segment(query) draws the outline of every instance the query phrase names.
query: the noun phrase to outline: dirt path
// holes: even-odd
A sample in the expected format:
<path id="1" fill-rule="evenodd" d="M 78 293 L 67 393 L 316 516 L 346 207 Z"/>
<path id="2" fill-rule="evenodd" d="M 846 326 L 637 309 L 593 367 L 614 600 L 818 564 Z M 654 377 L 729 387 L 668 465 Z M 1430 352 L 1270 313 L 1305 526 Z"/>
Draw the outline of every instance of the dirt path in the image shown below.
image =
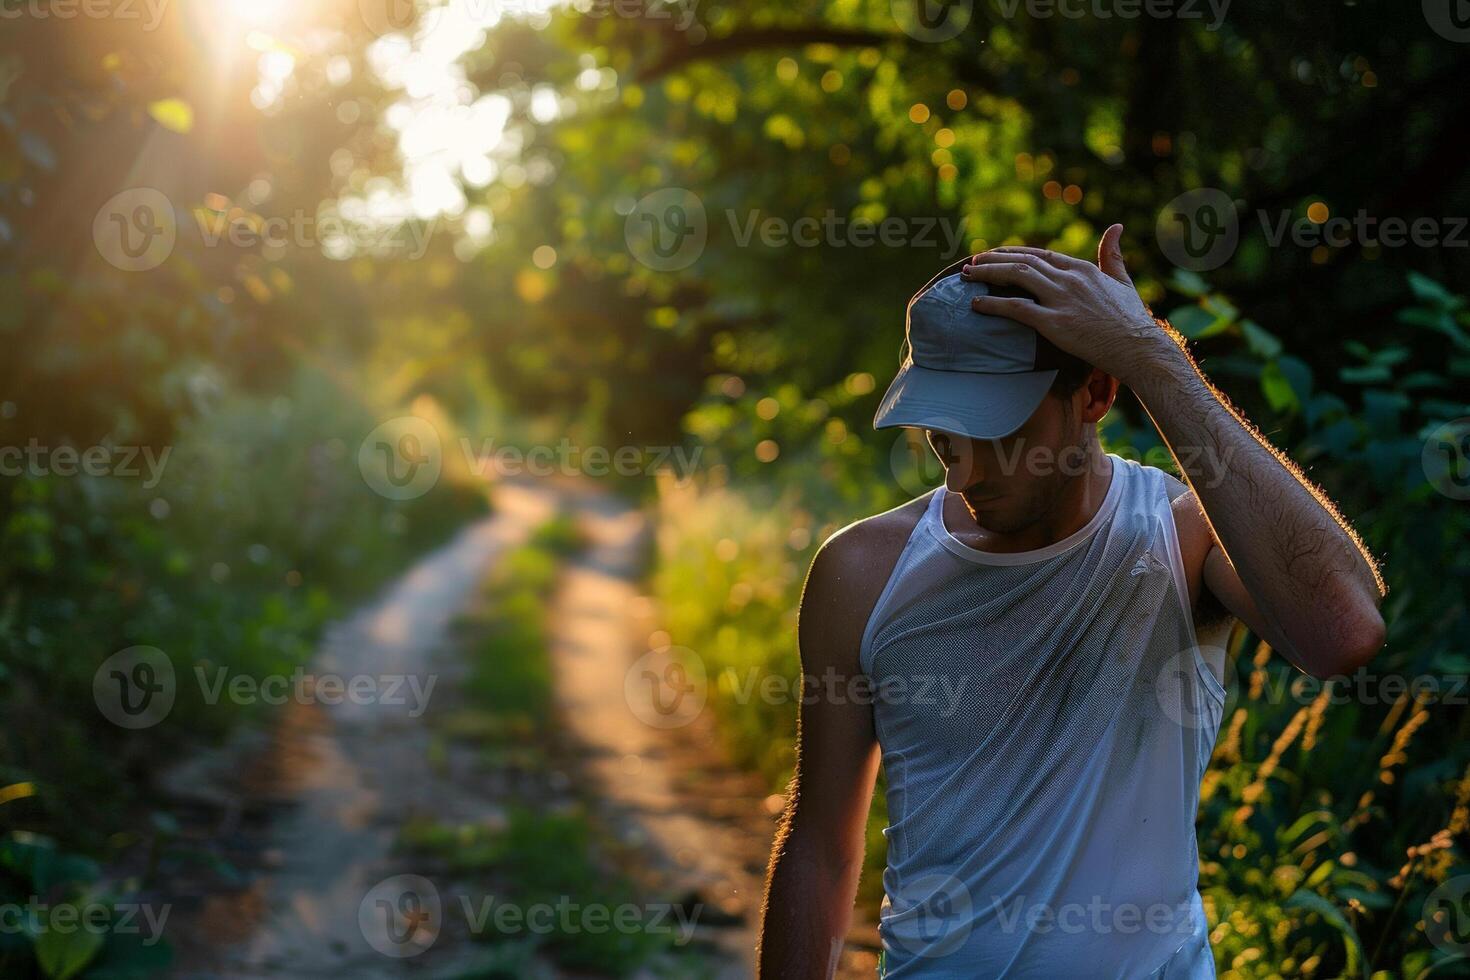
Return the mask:
<path id="1" fill-rule="evenodd" d="M 565 573 L 550 612 L 559 707 L 571 737 L 586 748 L 584 771 L 593 784 L 605 818 L 623 842 L 640 850 L 646 880 L 661 893 L 680 896 L 699 907 L 699 938 L 721 949 L 716 977 L 750 977 L 763 867 L 773 825 L 766 815 L 757 783 L 721 767 L 707 728 L 691 725 L 669 730 L 647 723 L 639 698 L 636 663 L 647 648 L 653 610 L 634 584 L 642 571 L 648 531 L 642 512 L 612 496 L 585 489 L 568 495 L 568 502 L 591 546 Z M 700 752 L 705 766 L 703 785 L 696 785 L 685 765 L 689 750 Z M 628 698 L 631 669 L 634 698 Z M 724 819 L 710 811 L 724 809 Z"/>
<path id="2" fill-rule="evenodd" d="M 429 962 L 385 955 L 366 941 L 358 913 L 374 884 L 407 870 L 391 853 L 398 828 L 414 813 L 487 810 L 498 803 L 451 790 L 426 762 L 431 738 L 428 727 L 413 715 L 415 698 L 405 689 L 402 704 L 289 704 L 265 752 L 243 774 L 233 771 L 242 761 L 230 748 L 175 771 L 168 779 L 174 798 L 223 802 L 226 813 L 248 811 L 265 798 L 278 811 L 257 830 L 245 829 L 238 847 L 264 862 L 245 892 L 205 896 L 181 939 L 178 975 L 194 978 L 300 977 L 401 977 L 410 968 L 420 975 Z M 454 617 L 465 607 L 492 560 L 520 542 L 552 512 L 553 498 L 542 490 L 508 484 L 496 488 L 496 514 L 462 531 L 454 540 L 418 563 L 376 602 L 328 632 L 312 670 L 336 675 L 419 678 L 420 690 L 452 665 L 439 660 Z M 457 957 L 453 944 L 444 944 L 432 958 L 435 968 L 447 969 Z"/>
<path id="3" fill-rule="evenodd" d="M 290 704 L 267 736 L 245 734 L 218 752 L 201 754 L 170 772 L 165 788 L 175 805 L 196 808 L 205 844 L 247 870 L 249 884 L 231 891 L 214 882 L 182 895 L 171 938 L 179 949 L 177 976 L 198 980 L 483 976 L 487 947 L 471 938 L 458 904 L 477 884 L 430 871 L 431 884 L 403 887 L 399 876 L 424 876 L 426 864 L 394 848 L 404 824 L 425 817 L 453 826 L 501 826 L 514 805 L 539 805 L 487 768 L 481 753 L 437 736 L 432 721 L 462 698 L 463 640 L 455 635 L 455 618 L 473 606 L 488 568 L 560 509 L 573 514 L 588 542 L 587 550 L 567 562 L 546 614 L 559 730 L 555 753 L 564 790 L 590 803 L 593 817 L 632 857 L 626 871 L 647 901 L 673 901 L 695 913 L 698 974 L 722 979 L 752 976 L 761 881 L 780 800 L 768 798 L 759 780 L 726 764 L 708 710 L 670 726 L 648 699 L 649 639 L 658 626 L 657 611 L 638 586 L 648 557 L 650 528 L 638 508 L 587 483 L 497 485 L 496 512 L 417 564 L 372 604 L 329 631 L 311 669 L 318 674 L 407 678 L 433 687 L 426 711 L 411 694 L 405 704 Z M 423 942 L 379 935 L 375 908 L 385 901 L 395 914 L 434 913 Z M 838 976 L 872 977 L 871 957 L 859 952 Z"/>
<path id="4" fill-rule="evenodd" d="M 650 889 L 680 895 L 701 908 L 699 938 L 719 950 L 714 974 L 722 979 L 752 977 L 765 867 L 782 799 L 767 796 L 760 779 L 727 764 L 711 712 L 702 709 L 702 692 L 686 691 L 692 702 L 680 703 L 678 674 L 669 675 L 669 661 L 649 645 L 666 643 L 654 604 L 637 589 L 652 534 L 642 512 L 613 496 L 582 485 L 564 498 L 589 540 L 589 550 L 566 571 L 551 609 L 553 663 L 556 667 L 559 708 L 570 735 L 585 749 L 584 774 L 592 782 L 604 816 L 624 842 L 639 849 Z M 836 972 L 838 980 L 874 977 L 877 958 L 868 949 L 849 945 Z"/>

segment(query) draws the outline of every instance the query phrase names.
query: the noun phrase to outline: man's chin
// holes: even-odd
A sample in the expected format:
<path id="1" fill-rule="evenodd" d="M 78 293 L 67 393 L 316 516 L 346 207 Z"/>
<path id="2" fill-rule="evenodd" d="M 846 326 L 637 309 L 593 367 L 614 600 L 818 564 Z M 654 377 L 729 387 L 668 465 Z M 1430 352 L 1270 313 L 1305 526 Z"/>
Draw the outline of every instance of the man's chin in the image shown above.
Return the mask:
<path id="1" fill-rule="evenodd" d="M 1002 499 L 996 498 L 980 498 L 972 501 L 969 496 L 961 495 L 967 511 L 976 524 L 987 530 L 1004 534 L 1012 534 L 1024 530 L 1036 522 L 1034 516 L 1019 513 Z"/>

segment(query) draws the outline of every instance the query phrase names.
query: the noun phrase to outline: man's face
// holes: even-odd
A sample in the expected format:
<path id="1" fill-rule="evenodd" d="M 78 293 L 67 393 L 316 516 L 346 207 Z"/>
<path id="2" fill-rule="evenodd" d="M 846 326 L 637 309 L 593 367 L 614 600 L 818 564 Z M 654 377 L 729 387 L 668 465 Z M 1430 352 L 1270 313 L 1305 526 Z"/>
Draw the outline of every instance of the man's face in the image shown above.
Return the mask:
<path id="1" fill-rule="evenodd" d="M 1049 393 L 1026 423 L 1014 434 L 997 440 L 983 440 L 926 429 L 930 444 L 946 470 L 946 487 L 961 496 L 975 521 L 986 529 L 1004 533 L 1023 531 L 1055 512 L 1065 486 L 1084 475 L 1088 459 L 1085 439 L 1087 422 L 1076 397 L 1067 399 Z"/>

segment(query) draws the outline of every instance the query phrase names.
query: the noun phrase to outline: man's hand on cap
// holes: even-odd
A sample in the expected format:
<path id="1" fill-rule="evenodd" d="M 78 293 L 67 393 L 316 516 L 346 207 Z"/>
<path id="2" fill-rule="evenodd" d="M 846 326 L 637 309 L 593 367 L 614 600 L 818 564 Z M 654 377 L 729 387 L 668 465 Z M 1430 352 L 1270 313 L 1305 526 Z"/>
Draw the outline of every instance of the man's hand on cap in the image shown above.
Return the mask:
<path id="1" fill-rule="evenodd" d="M 1006 317 L 1032 327 L 1057 346 L 1128 384 L 1160 361 L 1177 343 L 1172 332 L 1154 318 L 1133 286 L 1120 251 L 1122 225 L 1114 224 L 1101 236 L 1098 264 L 1048 250 L 1022 246 L 1003 246 L 974 256 L 962 270 L 963 278 L 988 284 L 1015 286 L 1031 294 L 1032 298 L 985 296 L 973 298 L 971 306 L 978 313 Z"/>

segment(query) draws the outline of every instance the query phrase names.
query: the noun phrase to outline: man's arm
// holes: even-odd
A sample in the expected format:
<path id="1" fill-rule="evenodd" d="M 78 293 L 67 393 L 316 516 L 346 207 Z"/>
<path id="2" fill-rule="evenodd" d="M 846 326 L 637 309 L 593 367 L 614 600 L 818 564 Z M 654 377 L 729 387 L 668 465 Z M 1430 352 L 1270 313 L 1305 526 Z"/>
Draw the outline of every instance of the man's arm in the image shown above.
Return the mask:
<path id="1" fill-rule="evenodd" d="M 1205 379 L 1177 336 L 1149 314 L 1129 279 L 1118 246 L 1122 226 L 1114 225 L 1105 233 L 1099 249 L 1099 265 L 1037 249 L 1003 248 L 976 257 L 966 274 L 981 281 L 1020 285 L 1038 300 L 982 296 L 975 301 L 977 311 L 1009 316 L 1033 327 L 1058 346 L 1110 373 L 1136 391 L 1193 489 L 1218 545 L 1205 556 L 1204 584 L 1234 614 L 1304 670 L 1320 678 L 1349 673 L 1366 663 L 1383 646 L 1385 630 L 1378 608 L 1384 589 L 1373 561 L 1337 509 Z"/>
<path id="2" fill-rule="evenodd" d="M 788 794 L 787 809 L 773 846 L 757 953 L 761 980 L 825 980 L 833 975 L 850 922 L 864 853 L 866 820 L 880 760 L 870 697 L 852 698 L 852 691 L 867 691 L 858 652 L 866 623 L 907 536 L 905 525 L 911 529 L 921 500 L 847 529 L 826 543 L 814 559 L 802 596 L 798 631 L 803 678 L 811 684 L 800 708 L 796 770 Z"/>

